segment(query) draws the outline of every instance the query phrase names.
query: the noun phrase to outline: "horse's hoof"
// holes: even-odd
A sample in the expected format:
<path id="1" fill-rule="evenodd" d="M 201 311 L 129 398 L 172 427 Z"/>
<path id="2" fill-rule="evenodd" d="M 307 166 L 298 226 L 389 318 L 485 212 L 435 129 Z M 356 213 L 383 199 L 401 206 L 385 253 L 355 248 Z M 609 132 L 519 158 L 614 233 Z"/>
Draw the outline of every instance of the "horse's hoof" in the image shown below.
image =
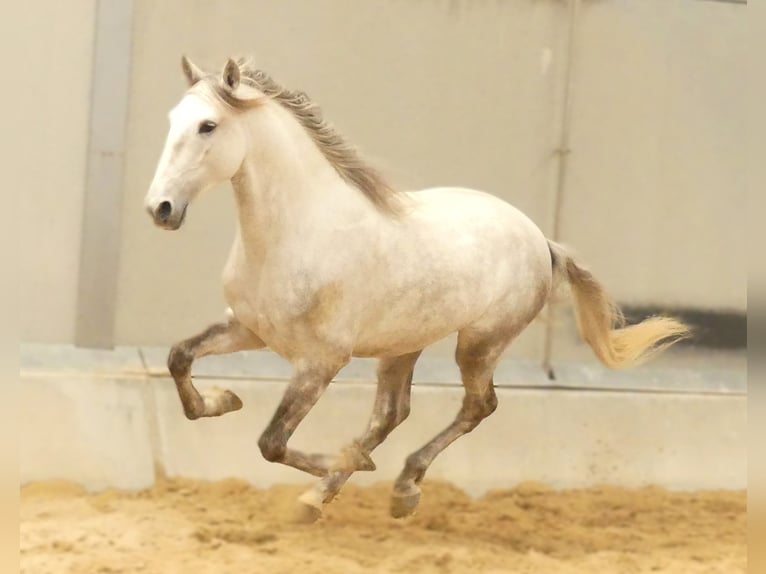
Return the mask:
<path id="1" fill-rule="evenodd" d="M 416 487 L 405 494 L 401 494 L 394 492 L 391 497 L 390 513 L 393 518 L 403 518 L 412 515 L 415 511 L 420 501 L 421 495 L 420 488 Z"/>
<path id="2" fill-rule="evenodd" d="M 298 499 L 294 516 L 294 521 L 301 524 L 311 524 L 317 521 L 322 515 L 322 502 L 321 497 L 313 488 L 302 494 Z"/>
<path id="3" fill-rule="evenodd" d="M 241 399 L 231 391 L 214 388 L 205 391 L 201 394 L 203 398 L 205 410 L 203 416 L 213 417 L 222 415 L 229 412 L 240 410 L 243 406 Z"/>
<path id="4" fill-rule="evenodd" d="M 228 412 L 240 410 L 243 406 L 243 402 L 236 394 L 229 390 L 224 390 L 222 395 L 221 402 L 222 407 L 224 412 Z"/>
<path id="5" fill-rule="evenodd" d="M 300 524 L 305 524 L 307 525 L 315 523 L 322 515 L 322 509 L 313 505 L 304 503 L 299 501 L 296 505 L 294 516 L 294 522 Z"/>

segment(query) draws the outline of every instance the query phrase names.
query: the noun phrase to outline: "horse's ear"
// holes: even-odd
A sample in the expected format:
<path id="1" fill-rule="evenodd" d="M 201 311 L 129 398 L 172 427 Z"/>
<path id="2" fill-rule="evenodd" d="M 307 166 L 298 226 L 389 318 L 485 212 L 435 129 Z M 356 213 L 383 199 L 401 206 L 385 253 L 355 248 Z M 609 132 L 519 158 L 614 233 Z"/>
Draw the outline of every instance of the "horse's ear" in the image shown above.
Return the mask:
<path id="1" fill-rule="evenodd" d="M 240 69 L 237 63 L 233 60 L 229 58 L 224 68 L 222 75 L 222 80 L 224 87 L 230 91 L 234 90 L 239 86 L 240 80 Z"/>
<path id="2" fill-rule="evenodd" d="M 204 74 L 201 69 L 194 64 L 183 54 L 181 63 L 183 72 L 190 87 L 198 82 L 202 78 Z"/>

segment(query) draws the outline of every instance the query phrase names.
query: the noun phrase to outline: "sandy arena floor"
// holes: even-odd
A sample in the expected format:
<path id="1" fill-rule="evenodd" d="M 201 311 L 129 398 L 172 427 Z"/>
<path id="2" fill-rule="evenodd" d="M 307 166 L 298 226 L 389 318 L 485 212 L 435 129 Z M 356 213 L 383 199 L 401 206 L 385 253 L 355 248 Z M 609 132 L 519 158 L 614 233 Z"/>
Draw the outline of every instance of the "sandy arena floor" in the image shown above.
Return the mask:
<path id="1" fill-rule="evenodd" d="M 633 490 L 606 488 L 558 492 L 534 484 L 492 493 L 475 501 L 450 485 L 426 482 L 419 514 L 409 520 L 396 521 L 386 516 L 390 484 L 361 489 L 349 484 L 318 524 L 307 526 L 290 523 L 294 500 L 303 488 L 283 485 L 262 492 L 236 480 L 212 484 L 172 479 L 147 492 L 86 495 L 75 486 L 59 483 L 35 484 L 22 489 L 20 518 L 21 574 L 105 574 L 128 573 L 187 574 L 251 574 L 454 573 L 629 574 L 643 572 L 681 574 L 746 572 L 746 497 L 744 493 L 672 494 L 656 488 Z"/>

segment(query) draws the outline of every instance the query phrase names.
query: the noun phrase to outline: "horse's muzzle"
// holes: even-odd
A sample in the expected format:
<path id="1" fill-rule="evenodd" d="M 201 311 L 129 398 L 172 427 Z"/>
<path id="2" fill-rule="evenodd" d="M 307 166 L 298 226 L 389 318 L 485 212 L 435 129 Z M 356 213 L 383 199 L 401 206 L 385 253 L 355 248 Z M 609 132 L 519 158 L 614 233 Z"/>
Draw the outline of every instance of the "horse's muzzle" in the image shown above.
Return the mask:
<path id="1" fill-rule="evenodd" d="M 147 209 L 155 224 L 160 227 L 167 230 L 176 230 L 181 227 L 185 219 L 188 205 L 185 201 L 182 205 L 176 205 L 169 200 L 163 200 L 153 204 L 147 205 Z"/>

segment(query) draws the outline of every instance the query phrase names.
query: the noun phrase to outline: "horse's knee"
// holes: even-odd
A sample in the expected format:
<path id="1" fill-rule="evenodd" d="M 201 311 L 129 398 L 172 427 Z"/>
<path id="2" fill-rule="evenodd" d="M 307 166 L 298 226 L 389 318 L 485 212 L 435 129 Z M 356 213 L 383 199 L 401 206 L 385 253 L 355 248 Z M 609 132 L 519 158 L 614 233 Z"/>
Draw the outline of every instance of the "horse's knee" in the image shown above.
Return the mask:
<path id="1" fill-rule="evenodd" d="M 193 353 L 182 343 L 172 346 L 167 361 L 167 366 L 174 379 L 183 378 L 189 374 L 191 365 L 193 361 L 194 357 Z"/>
<path id="2" fill-rule="evenodd" d="M 261 453 L 265 460 L 269 462 L 278 462 L 283 459 L 286 451 L 286 443 L 274 434 L 264 433 L 258 441 L 258 445 Z"/>

